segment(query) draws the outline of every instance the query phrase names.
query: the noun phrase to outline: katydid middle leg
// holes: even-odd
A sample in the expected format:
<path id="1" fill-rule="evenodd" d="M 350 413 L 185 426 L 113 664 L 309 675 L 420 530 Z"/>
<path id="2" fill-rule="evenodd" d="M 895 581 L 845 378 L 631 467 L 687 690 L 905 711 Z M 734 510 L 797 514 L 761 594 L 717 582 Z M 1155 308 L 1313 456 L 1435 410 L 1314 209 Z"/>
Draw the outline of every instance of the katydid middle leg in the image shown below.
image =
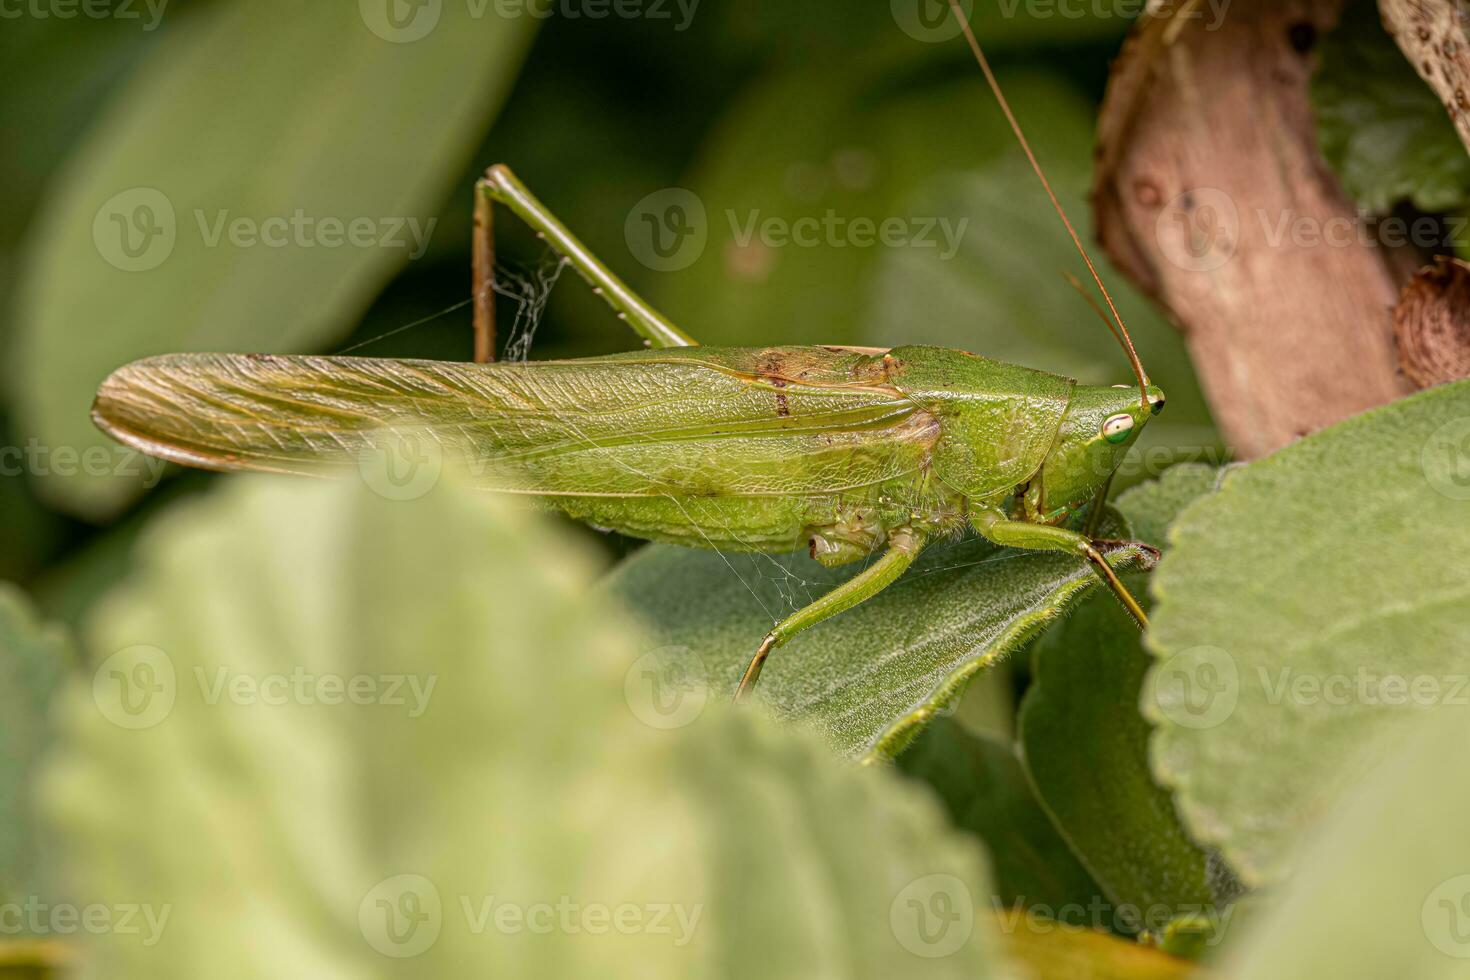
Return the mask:
<path id="1" fill-rule="evenodd" d="M 1034 550 L 1062 551 L 1080 556 L 1089 561 L 1102 579 L 1143 629 L 1149 628 L 1147 615 L 1090 539 L 1085 535 L 1065 528 L 1008 519 L 998 510 L 978 510 L 972 514 L 972 523 L 978 533 L 998 545 Z"/>
<path id="2" fill-rule="evenodd" d="M 814 602 L 782 620 L 767 634 L 744 672 L 734 698 L 736 703 L 743 701 L 754 688 L 769 653 L 798 633 L 869 599 L 897 580 L 913 562 L 923 547 L 924 537 L 906 527 L 889 533 L 887 549 L 879 559 L 858 574 L 839 585 Z"/>
<path id="3" fill-rule="evenodd" d="M 553 213 L 533 195 L 504 164 L 498 164 L 490 168 L 476 186 L 473 282 L 476 362 L 485 363 L 494 358 L 494 254 L 492 205 L 499 202 L 521 218 L 591 285 L 613 310 L 654 348 L 694 346 L 697 342 L 665 317 L 621 280 L 557 219 Z"/>

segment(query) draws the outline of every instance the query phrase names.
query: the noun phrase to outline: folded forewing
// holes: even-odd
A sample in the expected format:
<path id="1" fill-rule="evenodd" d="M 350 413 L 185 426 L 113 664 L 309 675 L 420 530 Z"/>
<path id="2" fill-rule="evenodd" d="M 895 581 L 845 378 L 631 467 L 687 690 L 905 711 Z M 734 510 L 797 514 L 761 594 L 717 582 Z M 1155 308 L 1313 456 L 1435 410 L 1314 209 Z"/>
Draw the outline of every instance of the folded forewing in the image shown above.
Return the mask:
<path id="1" fill-rule="evenodd" d="M 389 452 L 405 439 L 429 439 L 436 448 L 465 460 L 477 482 L 489 489 L 545 495 L 680 496 L 812 494 L 870 485 L 913 473 L 926 463 L 938 423 L 882 380 L 875 358 L 858 352 L 819 348 L 761 349 L 696 348 L 580 360 L 493 364 L 333 357 L 194 354 L 161 356 L 129 364 L 107 378 L 93 408 L 98 424 L 121 441 L 154 455 L 206 468 L 317 472 L 325 465 L 359 465 L 368 454 Z"/>

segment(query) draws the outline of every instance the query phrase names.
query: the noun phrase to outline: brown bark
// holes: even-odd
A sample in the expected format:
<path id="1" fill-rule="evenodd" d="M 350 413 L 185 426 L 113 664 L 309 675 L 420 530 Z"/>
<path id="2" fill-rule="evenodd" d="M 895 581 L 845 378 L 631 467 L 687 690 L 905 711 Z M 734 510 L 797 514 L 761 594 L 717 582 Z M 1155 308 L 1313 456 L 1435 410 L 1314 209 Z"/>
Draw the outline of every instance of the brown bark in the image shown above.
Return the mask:
<path id="1" fill-rule="evenodd" d="M 1470 4 L 1462 0 L 1379 0 L 1379 9 L 1384 25 L 1419 74 L 1436 92 L 1445 106 L 1463 142 L 1470 147 L 1470 37 L 1466 34 L 1470 21 Z"/>
<path id="2" fill-rule="evenodd" d="M 1442 256 L 1436 263 L 1421 270 L 1405 288 L 1395 314 L 1395 329 L 1401 363 L 1406 374 L 1417 385 L 1425 387 L 1470 376 L 1470 263 Z"/>
<path id="3" fill-rule="evenodd" d="M 1226 440 L 1243 459 L 1263 455 L 1310 431 L 1413 390 L 1397 366 L 1392 313 L 1397 297 L 1396 260 L 1373 236 L 1318 153 L 1308 94 L 1314 42 L 1336 22 L 1336 2 L 1234 0 L 1221 24 L 1187 12 L 1204 6 L 1163 2 L 1136 27 L 1113 70 L 1100 119 L 1094 202 L 1100 239 L 1121 269 L 1165 307 L 1182 332 Z"/>

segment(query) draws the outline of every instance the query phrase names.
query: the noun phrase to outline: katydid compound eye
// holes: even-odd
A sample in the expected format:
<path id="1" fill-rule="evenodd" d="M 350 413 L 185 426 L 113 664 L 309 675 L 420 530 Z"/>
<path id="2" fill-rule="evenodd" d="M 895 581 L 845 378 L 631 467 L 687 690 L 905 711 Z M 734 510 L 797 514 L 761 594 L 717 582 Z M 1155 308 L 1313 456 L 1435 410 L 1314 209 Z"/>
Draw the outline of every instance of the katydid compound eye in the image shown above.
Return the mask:
<path id="1" fill-rule="evenodd" d="M 1103 437 L 1110 443 L 1120 443 L 1127 439 L 1135 424 L 1132 416 L 1125 414 L 1112 415 L 1104 421 L 1101 430 Z"/>

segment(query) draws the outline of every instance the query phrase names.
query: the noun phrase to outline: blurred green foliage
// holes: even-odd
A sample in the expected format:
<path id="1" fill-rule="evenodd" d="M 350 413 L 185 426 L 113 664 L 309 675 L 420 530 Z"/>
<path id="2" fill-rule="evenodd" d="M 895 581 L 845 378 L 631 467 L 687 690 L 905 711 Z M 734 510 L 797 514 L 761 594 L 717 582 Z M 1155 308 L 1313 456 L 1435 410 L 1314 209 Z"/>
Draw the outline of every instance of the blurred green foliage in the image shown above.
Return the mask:
<path id="1" fill-rule="evenodd" d="M 1393 38 L 1385 31 L 1374 4 L 1359 0 L 1344 5 L 1342 20 L 1322 43 L 1320 68 L 1312 82 L 1311 95 L 1318 126 L 1318 140 L 1324 157 L 1339 175 L 1348 193 L 1367 211 L 1382 215 L 1404 201 L 1425 212 L 1461 210 L 1470 200 L 1470 160 L 1443 105 L 1404 57 Z"/>

